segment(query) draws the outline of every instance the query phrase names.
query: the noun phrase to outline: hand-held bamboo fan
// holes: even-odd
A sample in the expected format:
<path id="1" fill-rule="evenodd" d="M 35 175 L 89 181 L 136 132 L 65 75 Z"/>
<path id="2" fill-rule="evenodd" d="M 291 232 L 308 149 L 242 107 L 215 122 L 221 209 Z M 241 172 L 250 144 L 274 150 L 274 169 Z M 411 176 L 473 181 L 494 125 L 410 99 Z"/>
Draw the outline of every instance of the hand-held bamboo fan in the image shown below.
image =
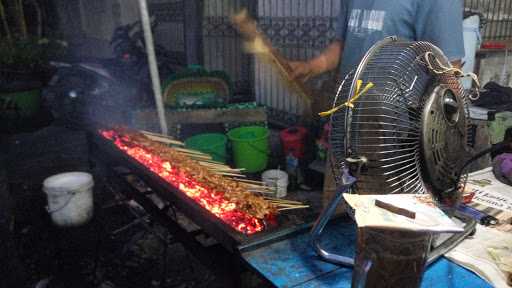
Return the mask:
<path id="1" fill-rule="evenodd" d="M 304 116 L 309 116 L 312 114 L 311 109 L 311 104 L 312 100 L 311 93 L 303 84 L 292 78 L 292 70 L 288 63 L 278 50 L 274 49 L 270 41 L 262 32 L 258 30 L 256 21 L 249 16 L 246 9 L 231 17 L 231 21 L 240 33 L 246 40 L 246 50 L 251 53 L 255 54 L 259 58 L 275 67 L 281 74 L 289 87 L 294 90 L 304 103 L 305 105 Z"/>

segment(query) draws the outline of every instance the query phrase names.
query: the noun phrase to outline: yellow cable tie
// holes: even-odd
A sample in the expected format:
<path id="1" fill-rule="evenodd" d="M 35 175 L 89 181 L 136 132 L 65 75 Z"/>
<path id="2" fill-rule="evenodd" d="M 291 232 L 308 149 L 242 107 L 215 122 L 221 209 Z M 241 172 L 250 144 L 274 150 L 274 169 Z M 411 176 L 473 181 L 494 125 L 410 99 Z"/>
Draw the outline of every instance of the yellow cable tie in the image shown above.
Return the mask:
<path id="1" fill-rule="evenodd" d="M 361 80 L 357 80 L 356 84 L 356 88 L 355 95 L 358 95 L 363 83 L 363 81 Z"/>
<path id="2" fill-rule="evenodd" d="M 362 91 L 359 91 L 361 86 L 362 86 L 362 80 L 358 80 L 357 83 L 355 96 L 350 99 L 346 102 L 342 104 L 327 111 L 319 113 L 319 116 L 324 117 L 331 115 L 336 112 L 340 109 L 346 106 L 350 108 L 354 108 L 354 103 L 358 98 L 364 94 L 370 89 L 374 87 L 374 83 L 370 82 L 364 87 Z"/>
<path id="3" fill-rule="evenodd" d="M 356 94 L 355 96 L 348 101 L 348 104 L 352 105 L 352 109 L 353 108 L 353 104 L 360 96 L 364 94 L 375 85 L 371 82 L 369 82 L 364 88 L 363 90 L 357 93 Z"/>
<path id="4" fill-rule="evenodd" d="M 356 85 L 356 90 L 353 98 L 349 99 L 345 104 L 346 106 L 350 108 L 354 108 L 353 101 L 357 98 L 360 93 L 360 90 L 362 86 L 363 82 L 362 80 L 357 80 Z"/>

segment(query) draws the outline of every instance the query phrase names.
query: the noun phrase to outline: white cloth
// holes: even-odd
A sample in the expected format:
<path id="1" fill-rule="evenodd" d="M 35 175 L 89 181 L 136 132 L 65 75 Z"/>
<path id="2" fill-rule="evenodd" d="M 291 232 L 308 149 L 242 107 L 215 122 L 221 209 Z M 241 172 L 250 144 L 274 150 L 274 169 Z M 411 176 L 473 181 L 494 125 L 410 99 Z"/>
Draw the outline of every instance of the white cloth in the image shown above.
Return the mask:
<path id="1" fill-rule="evenodd" d="M 447 254 L 444 256 L 474 272 L 497 288 L 505 287 L 509 287 L 506 282 L 506 275 L 500 268 L 489 252 L 490 250 L 499 251 L 511 251 L 506 248 L 512 247 L 512 233 L 501 231 L 495 228 L 478 225 L 476 233 L 473 237 L 468 238 Z M 466 192 L 475 192 L 475 196 L 469 205 L 477 209 L 494 216 L 504 222 L 509 221 L 508 213 L 512 212 L 512 187 L 499 182 L 494 176 L 492 172 L 492 168 L 487 168 L 470 174 L 466 188 Z M 512 257 L 512 255 L 505 255 L 504 260 L 508 256 Z"/>
<path id="2" fill-rule="evenodd" d="M 481 277 L 497 288 L 508 288 L 505 273 L 501 271 L 496 263 L 491 256 L 488 251 L 489 248 L 495 248 L 512 247 L 512 234 L 483 226 L 478 224 L 476 234 L 472 237 L 468 238 L 451 251 L 445 255 L 449 259 L 461 265 L 474 272 Z"/>

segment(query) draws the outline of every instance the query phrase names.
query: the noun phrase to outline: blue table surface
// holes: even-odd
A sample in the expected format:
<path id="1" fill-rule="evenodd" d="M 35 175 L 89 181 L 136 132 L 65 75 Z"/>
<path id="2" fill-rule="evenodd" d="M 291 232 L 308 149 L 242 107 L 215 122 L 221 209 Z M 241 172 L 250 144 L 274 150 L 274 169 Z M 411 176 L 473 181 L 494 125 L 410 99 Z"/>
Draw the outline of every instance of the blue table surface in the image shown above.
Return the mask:
<path id="1" fill-rule="evenodd" d="M 304 233 L 292 236 L 288 239 L 265 246 L 252 251 L 241 253 L 246 261 L 277 287 L 351 287 L 352 269 L 331 264 L 321 261 L 316 255 L 309 241 L 309 233 L 305 230 Z M 446 288 L 493 287 L 472 272 L 442 257 L 427 268 L 422 281 L 421 288 L 440 287 Z M 329 251 L 342 255 L 354 257 L 355 247 L 356 230 L 355 226 L 335 219 L 325 227 L 322 238 L 322 246 Z"/>

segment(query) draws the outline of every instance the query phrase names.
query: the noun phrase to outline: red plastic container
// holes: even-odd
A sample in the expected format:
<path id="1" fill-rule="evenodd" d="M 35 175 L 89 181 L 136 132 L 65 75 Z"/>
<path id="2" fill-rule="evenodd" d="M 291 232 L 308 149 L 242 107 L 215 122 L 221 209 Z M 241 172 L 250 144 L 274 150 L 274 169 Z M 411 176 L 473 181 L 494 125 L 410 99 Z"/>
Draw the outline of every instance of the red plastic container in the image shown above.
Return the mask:
<path id="1" fill-rule="evenodd" d="M 506 49 L 507 47 L 507 45 L 501 42 L 498 42 L 489 41 L 482 43 L 481 48 L 484 49 L 498 49 L 496 50 L 502 49 Z"/>
<path id="2" fill-rule="evenodd" d="M 305 148 L 305 140 L 307 133 L 306 128 L 299 126 L 295 127 L 291 127 L 281 131 L 280 133 L 280 137 L 285 155 L 291 154 L 298 159 L 300 159 L 304 156 Z"/>

